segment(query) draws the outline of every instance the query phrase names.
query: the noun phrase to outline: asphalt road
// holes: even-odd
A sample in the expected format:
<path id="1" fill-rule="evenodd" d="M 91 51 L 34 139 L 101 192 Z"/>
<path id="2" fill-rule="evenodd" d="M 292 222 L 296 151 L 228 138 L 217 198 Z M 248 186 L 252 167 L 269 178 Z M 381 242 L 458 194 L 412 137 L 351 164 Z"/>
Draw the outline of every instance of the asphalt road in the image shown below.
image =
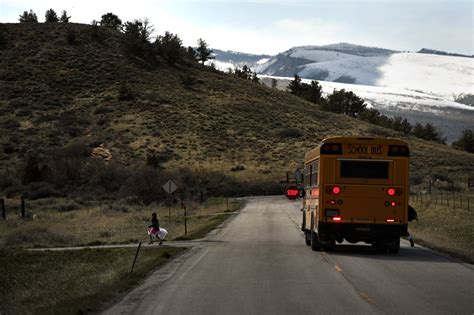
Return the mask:
<path id="1" fill-rule="evenodd" d="M 398 255 L 376 253 L 370 246 L 359 244 L 354 245 L 344 244 L 337 246 L 334 252 L 314 252 L 304 244 L 303 236 L 298 226 L 300 222 L 300 202 L 291 202 L 282 197 L 260 197 L 247 199 L 247 204 L 240 213 L 219 231 L 181 257 L 156 272 L 135 290 L 131 292 L 106 311 L 107 314 L 273 314 L 474 314 L 474 269 L 472 265 L 461 263 L 421 247 L 412 248 L 404 241 Z"/>

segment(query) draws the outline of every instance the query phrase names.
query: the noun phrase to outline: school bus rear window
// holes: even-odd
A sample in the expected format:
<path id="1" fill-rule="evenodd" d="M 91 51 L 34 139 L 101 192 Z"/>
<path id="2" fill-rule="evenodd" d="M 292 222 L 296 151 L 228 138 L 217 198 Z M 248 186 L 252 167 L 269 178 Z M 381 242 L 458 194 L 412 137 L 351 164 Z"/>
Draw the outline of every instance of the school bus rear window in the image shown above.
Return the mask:
<path id="1" fill-rule="evenodd" d="M 340 176 L 343 178 L 355 178 L 378 179 L 387 179 L 389 172 L 389 161 L 372 161 L 342 160 L 340 166 L 341 164 L 341 171 Z"/>

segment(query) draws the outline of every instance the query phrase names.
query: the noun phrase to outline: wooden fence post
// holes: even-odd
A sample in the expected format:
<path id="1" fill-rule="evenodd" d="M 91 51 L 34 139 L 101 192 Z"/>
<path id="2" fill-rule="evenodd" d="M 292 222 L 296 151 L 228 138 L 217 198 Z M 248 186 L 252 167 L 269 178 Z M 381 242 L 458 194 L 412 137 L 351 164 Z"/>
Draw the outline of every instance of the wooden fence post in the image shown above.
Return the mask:
<path id="1" fill-rule="evenodd" d="M 185 232 L 185 236 L 187 236 L 187 206 L 185 203 L 184 208 L 184 222 Z"/>
<path id="2" fill-rule="evenodd" d="M 468 211 L 469 213 L 470 209 L 469 197 L 467 197 L 467 206 Z"/>
<path id="3" fill-rule="evenodd" d="M 453 209 L 457 209 L 454 207 L 456 207 L 456 203 L 454 190 L 452 193 L 453 201 Z"/>
<path id="4" fill-rule="evenodd" d="M 25 211 L 25 202 L 24 197 L 21 197 L 21 218 L 24 219 L 25 219 L 26 216 Z"/>
<path id="5" fill-rule="evenodd" d="M 140 247 L 141 249 L 142 242 L 139 242 L 139 245 L 138 245 L 136 253 L 134 259 L 131 270 L 130 274 L 131 273 L 132 275 L 134 267 L 139 253 Z"/>
<path id="6" fill-rule="evenodd" d="M 3 220 L 6 220 L 6 213 L 5 204 L 5 200 L 6 199 L 2 198 L 0 200 L 0 207 L 2 212 L 2 216 Z"/>

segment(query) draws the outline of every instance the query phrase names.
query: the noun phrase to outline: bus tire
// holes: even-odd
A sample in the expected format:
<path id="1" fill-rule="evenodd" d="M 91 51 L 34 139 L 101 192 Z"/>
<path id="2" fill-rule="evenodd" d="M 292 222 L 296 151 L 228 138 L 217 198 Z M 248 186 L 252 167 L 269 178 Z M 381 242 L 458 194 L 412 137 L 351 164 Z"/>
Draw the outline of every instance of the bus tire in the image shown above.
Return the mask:
<path id="1" fill-rule="evenodd" d="M 305 235 L 305 242 L 307 246 L 311 246 L 311 233 L 307 230 L 304 231 Z"/>
<path id="2" fill-rule="evenodd" d="M 400 245 L 400 238 L 397 238 L 393 240 L 393 244 L 390 248 L 389 246 L 389 253 L 395 254 L 399 253 Z"/>
<path id="3" fill-rule="evenodd" d="M 320 251 L 321 249 L 321 245 L 319 241 L 317 233 L 313 231 L 310 232 L 311 240 L 311 249 L 314 251 Z"/>
<path id="4" fill-rule="evenodd" d="M 302 212 L 302 223 L 301 230 L 305 232 L 306 235 L 306 217 L 304 209 Z"/>

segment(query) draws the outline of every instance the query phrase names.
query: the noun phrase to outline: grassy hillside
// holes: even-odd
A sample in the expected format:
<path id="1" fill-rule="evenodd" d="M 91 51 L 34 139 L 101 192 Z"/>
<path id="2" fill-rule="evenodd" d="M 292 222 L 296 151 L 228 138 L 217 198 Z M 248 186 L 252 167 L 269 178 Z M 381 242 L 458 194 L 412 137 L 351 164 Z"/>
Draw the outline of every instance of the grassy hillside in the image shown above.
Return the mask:
<path id="1" fill-rule="evenodd" d="M 77 24 L 0 24 L 3 42 L 0 46 L 0 171 L 23 166 L 25 157 L 32 151 L 42 154 L 75 143 L 82 143 L 92 148 L 101 144 L 112 153 L 113 159 L 124 165 L 144 165 L 147 153 L 153 152 L 163 160 L 167 170 L 186 165 L 193 168 L 219 170 L 241 179 L 271 180 L 284 178 L 286 171 L 293 170 L 300 165 L 305 152 L 325 137 L 339 135 L 381 135 L 401 137 L 398 133 L 337 114 L 320 111 L 317 106 L 289 94 L 204 67 L 196 63 L 171 67 L 164 62 L 151 69 L 132 61 L 123 53 L 120 34 L 104 28 Z M 474 175 L 474 156 L 445 146 L 409 138 L 412 151 L 412 174 L 420 175 L 437 174 L 458 178 Z M 123 81 L 135 96 L 129 100 L 120 100 L 120 87 Z"/>

